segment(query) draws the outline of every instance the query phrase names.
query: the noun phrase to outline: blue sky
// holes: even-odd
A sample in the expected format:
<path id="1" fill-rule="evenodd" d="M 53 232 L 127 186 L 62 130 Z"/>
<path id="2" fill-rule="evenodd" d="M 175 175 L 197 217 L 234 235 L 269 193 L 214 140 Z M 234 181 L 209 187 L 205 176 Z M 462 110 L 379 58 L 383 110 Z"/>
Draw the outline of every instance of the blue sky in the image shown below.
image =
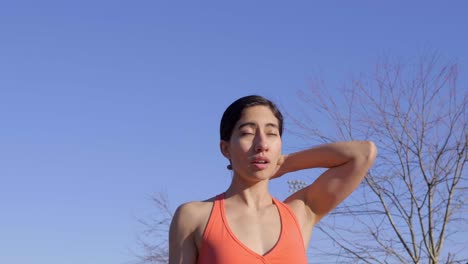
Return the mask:
<path id="1" fill-rule="evenodd" d="M 308 88 L 314 78 L 320 77 L 336 88 L 350 76 L 370 71 L 379 58 L 387 54 L 406 60 L 416 59 L 422 53 L 435 50 L 445 58 L 460 62 L 460 81 L 467 80 L 468 50 L 466 3 L 462 1 L 438 2 L 329 1 L 325 3 L 264 1 L 171 1 L 9 1 L 2 1 L 0 8 L 0 263 L 23 264 L 127 263 L 133 258 L 128 249 L 135 249 L 135 237 L 141 228 L 136 220 L 152 213 L 151 195 L 159 191 L 167 191 L 173 207 L 185 201 L 205 199 L 225 190 L 230 180 L 227 163 L 219 152 L 219 121 L 224 110 L 234 99 L 249 94 L 260 94 L 275 100 L 284 110 L 293 114 L 299 109 L 297 91 Z M 309 145 L 286 133 L 284 140 L 285 153 Z M 284 178 L 272 185 L 272 193 L 281 198 L 288 193 Z"/>

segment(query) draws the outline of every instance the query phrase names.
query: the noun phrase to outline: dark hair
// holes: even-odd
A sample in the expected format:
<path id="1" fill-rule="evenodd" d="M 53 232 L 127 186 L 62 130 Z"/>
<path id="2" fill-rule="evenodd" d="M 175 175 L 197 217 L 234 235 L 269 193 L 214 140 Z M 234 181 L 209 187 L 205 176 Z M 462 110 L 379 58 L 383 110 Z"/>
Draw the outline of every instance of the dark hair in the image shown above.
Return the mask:
<path id="1" fill-rule="evenodd" d="M 220 125 L 220 136 L 221 140 L 229 141 L 231 137 L 234 127 L 238 120 L 240 119 L 244 109 L 254 106 L 261 105 L 269 107 L 274 115 L 278 120 L 279 129 L 280 137 L 283 132 L 283 117 L 281 113 L 275 104 L 271 101 L 261 96 L 255 95 L 251 95 L 240 98 L 232 103 L 225 111 L 222 117 Z"/>

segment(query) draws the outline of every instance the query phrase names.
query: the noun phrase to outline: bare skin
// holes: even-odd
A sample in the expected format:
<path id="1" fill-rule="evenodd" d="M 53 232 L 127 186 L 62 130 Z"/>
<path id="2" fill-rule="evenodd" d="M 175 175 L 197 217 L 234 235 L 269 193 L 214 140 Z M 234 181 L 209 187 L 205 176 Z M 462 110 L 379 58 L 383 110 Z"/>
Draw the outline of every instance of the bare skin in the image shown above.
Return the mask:
<path id="1" fill-rule="evenodd" d="M 233 179 L 225 194 L 225 208 L 228 225 L 238 239 L 246 246 L 258 254 L 263 255 L 272 249 L 279 239 L 281 224 L 279 213 L 268 190 L 269 180 L 300 170 L 314 168 L 329 168 L 323 173 L 312 184 L 288 197 L 284 202 L 294 211 L 300 225 L 305 247 L 307 249 L 314 225 L 354 191 L 363 179 L 375 159 L 377 151 L 375 145 L 369 141 L 340 142 L 322 145 L 287 155 L 281 155 L 282 143 L 278 128 L 278 121 L 269 108 L 265 106 L 254 106 L 245 109 L 241 118 L 236 125 L 229 142 L 221 141 L 220 146 L 222 154 L 231 161 L 233 169 Z M 192 202 L 181 205 L 177 210 L 172 221 L 169 234 L 170 264 L 196 264 L 198 253 L 201 249 L 203 233 L 208 222 L 215 197 L 202 202 Z"/>

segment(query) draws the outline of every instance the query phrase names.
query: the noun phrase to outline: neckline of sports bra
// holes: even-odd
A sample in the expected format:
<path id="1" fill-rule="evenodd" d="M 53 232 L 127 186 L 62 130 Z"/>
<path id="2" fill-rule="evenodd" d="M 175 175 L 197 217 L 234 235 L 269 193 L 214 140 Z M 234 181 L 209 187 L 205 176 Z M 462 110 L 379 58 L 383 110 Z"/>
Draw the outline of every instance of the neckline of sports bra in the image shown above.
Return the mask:
<path id="1" fill-rule="evenodd" d="M 248 252 L 258 258 L 262 258 L 263 259 L 268 257 L 271 253 L 277 249 L 280 242 L 281 241 L 284 234 L 283 221 L 283 216 L 279 207 L 278 202 L 273 196 L 272 200 L 278 212 L 280 219 L 280 228 L 281 228 L 279 236 L 276 242 L 273 246 L 272 248 L 267 251 L 262 255 L 258 253 L 251 249 L 247 246 L 241 241 L 240 241 L 231 229 L 228 223 L 226 215 L 225 207 L 224 205 L 225 193 L 223 193 L 219 196 L 221 196 L 219 200 L 221 209 L 221 216 L 225 227 L 228 232 L 234 240 L 238 244 Z"/>

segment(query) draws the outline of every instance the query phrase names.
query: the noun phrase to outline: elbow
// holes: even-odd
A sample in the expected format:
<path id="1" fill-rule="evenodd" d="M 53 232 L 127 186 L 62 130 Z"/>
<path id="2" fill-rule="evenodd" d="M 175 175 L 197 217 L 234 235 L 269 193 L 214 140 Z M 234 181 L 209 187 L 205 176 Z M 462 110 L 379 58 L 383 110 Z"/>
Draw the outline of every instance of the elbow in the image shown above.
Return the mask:
<path id="1" fill-rule="evenodd" d="M 355 144 L 354 153 L 352 160 L 353 160 L 358 163 L 363 165 L 365 164 L 369 167 L 371 166 L 375 159 L 377 155 L 377 148 L 373 141 L 355 141 L 354 144 Z"/>
<path id="2" fill-rule="evenodd" d="M 376 158 L 377 154 L 377 148 L 374 142 L 372 141 L 363 141 L 363 145 L 362 154 L 363 160 L 368 164 L 369 168 L 373 163 Z"/>
<path id="3" fill-rule="evenodd" d="M 355 155 L 352 162 L 354 165 L 356 170 L 360 171 L 359 175 L 361 175 L 363 179 L 366 175 L 367 175 L 369 170 L 373 164 L 376 158 L 377 154 L 377 148 L 373 141 L 359 141 L 358 144 L 358 150 Z"/>
<path id="4" fill-rule="evenodd" d="M 369 147 L 369 155 L 370 159 L 375 160 L 375 159 L 377 155 L 377 147 L 373 141 L 367 141 L 370 146 Z"/>

